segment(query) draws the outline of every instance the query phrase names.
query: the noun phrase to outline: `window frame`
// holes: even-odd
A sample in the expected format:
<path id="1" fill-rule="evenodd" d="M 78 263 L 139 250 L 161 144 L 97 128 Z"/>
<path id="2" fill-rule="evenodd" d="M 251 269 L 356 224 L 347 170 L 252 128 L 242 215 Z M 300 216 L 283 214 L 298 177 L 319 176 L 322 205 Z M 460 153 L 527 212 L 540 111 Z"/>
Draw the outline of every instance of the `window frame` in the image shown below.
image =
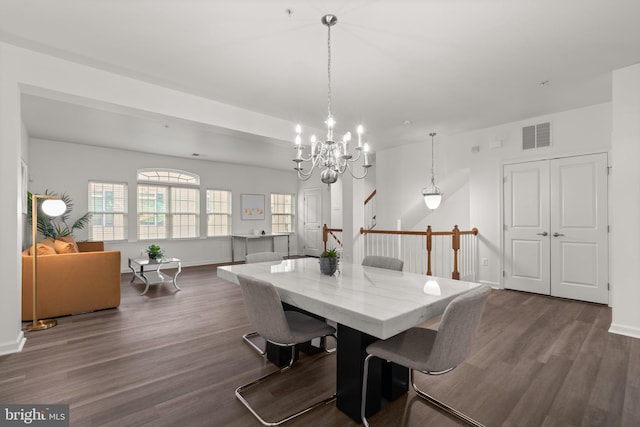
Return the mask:
<path id="1" fill-rule="evenodd" d="M 211 238 L 220 237 L 227 237 L 233 235 L 233 209 L 232 205 L 233 201 L 233 194 L 231 190 L 215 188 L 207 188 L 205 191 L 205 195 L 206 199 L 205 204 L 206 226 L 206 238 L 213 237 Z M 227 212 L 217 211 L 216 210 L 210 211 L 210 193 L 214 192 L 223 192 L 227 193 L 227 204 L 228 208 Z M 214 224 L 210 226 L 209 219 L 218 215 L 227 217 L 227 234 L 210 234 L 210 227 L 214 227 L 214 231 L 216 226 L 214 220 Z M 215 209 L 216 202 L 213 202 Z"/>
<path id="2" fill-rule="evenodd" d="M 271 226 L 271 230 L 272 234 L 291 234 L 295 233 L 296 223 L 295 224 L 296 212 L 296 197 L 295 193 L 276 193 L 272 192 L 270 195 L 270 206 Z M 291 196 L 291 201 L 289 205 L 291 211 L 290 213 L 284 212 L 276 212 L 274 209 L 274 196 Z M 275 217 L 290 217 L 290 222 L 288 223 L 290 230 L 285 231 L 275 230 L 275 226 L 287 225 L 287 222 L 274 221 Z M 283 206 L 287 206 L 276 201 L 275 205 L 277 206 L 279 204 Z"/>
<path id="3" fill-rule="evenodd" d="M 128 196 L 129 194 L 128 183 L 124 182 L 100 180 L 92 179 L 88 181 L 88 212 L 92 215 L 87 227 L 87 237 L 88 241 L 97 241 L 116 242 L 129 240 L 129 229 L 128 225 L 129 215 L 129 203 Z M 94 185 L 109 186 L 115 187 L 121 185 L 123 194 L 121 200 L 117 201 L 114 194 L 113 206 L 114 208 L 119 204 L 123 206 L 123 210 L 106 210 L 106 205 L 105 188 L 102 189 L 102 210 L 91 209 L 93 206 L 95 209 L 95 192 Z M 114 219 L 118 215 L 122 215 L 122 226 L 117 228 L 121 229 L 122 238 L 115 238 L 111 239 L 105 238 L 105 233 L 103 229 L 101 239 L 95 239 L 94 232 L 94 222 L 97 217 L 102 217 L 102 224 L 101 228 L 110 228 L 115 229 L 116 225 L 105 225 L 106 215 L 111 215 Z"/>
<path id="4" fill-rule="evenodd" d="M 139 241 L 166 240 L 191 240 L 200 238 L 200 219 L 201 215 L 200 196 L 200 178 L 197 174 L 176 169 L 160 168 L 138 169 L 137 176 L 136 202 L 137 209 L 136 216 L 136 223 L 137 237 Z M 140 190 L 146 188 L 163 189 L 166 196 L 164 203 L 163 210 L 159 210 L 157 206 L 158 201 L 156 196 L 155 201 L 156 205 L 153 210 L 140 209 L 142 200 Z M 164 218 L 164 237 L 159 237 L 156 231 L 156 237 L 150 237 L 148 233 L 142 238 L 141 225 L 141 215 L 154 215 L 154 225 L 158 231 L 159 216 Z M 176 230 L 180 227 L 176 218 L 191 215 L 195 216 L 193 223 L 194 231 L 193 235 L 181 236 L 176 236 Z M 194 211 L 177 211 L 179 202 L 174 193 L 180 190 L 188 190 L 193 192 L 193 199 L 188 198 L 182 202 L 195 204 Z M 171 174 L 190 177 L 192 182 L 187 183 L 183 180 L 178 179 L 171 181 Z M 156 175 L 156 179 L 150 178 L 154 172 L 165 172 L 167 176 Z M 156 195 L 160 192 L 156 191 Z"/>

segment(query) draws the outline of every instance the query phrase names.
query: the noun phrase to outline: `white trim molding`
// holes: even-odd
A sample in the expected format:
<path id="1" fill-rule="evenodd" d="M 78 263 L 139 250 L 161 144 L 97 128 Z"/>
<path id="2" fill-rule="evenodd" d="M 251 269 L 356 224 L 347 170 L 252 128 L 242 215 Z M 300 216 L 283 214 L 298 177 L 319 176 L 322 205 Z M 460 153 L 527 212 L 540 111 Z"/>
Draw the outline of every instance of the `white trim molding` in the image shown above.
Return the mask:
<path id="1" fill-rule="evenodd" d="M 26 338 L 23 331 L 20 331 L 15 342 L 10 342 L 0 343 L 0 356 L 15 353 L 21 352 L 23 348 L 26 341 Z"/>
<path id="2" fill-rule="evenodd" d="M 608 332 L 626 336 L 634 338 L 640 338 L 640 328 L 618 324 L 612 323 L 609 328 Z"/>
<path id="3" fill-rule="evenodd" d="M 493 289 L 498 289 L 496 290 L 503 289 L 503 288 L 499 282 L 496 282 L 484 280 L 479 280 L 478 282 L 489 286 Z"/>

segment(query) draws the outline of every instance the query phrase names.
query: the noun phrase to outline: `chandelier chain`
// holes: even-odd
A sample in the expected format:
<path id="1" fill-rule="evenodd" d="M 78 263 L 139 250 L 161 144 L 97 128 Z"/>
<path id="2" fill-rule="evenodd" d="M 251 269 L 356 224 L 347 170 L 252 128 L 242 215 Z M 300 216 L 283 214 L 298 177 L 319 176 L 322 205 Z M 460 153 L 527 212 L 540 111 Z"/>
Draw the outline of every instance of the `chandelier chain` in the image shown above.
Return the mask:
<path id="1" fill-rule="evenodd" d="M 330 32 L 331 28 L 331 25 L 328 25 L 328 36 L 327 40 L 328 52 L 328 65 L 327 69 L 328 79 L 328 91 L 327 95 L 328 101 L 328 117 L 332 117 L 332 109 L 331 111 L 332 103 L 332 98 L 331 75 L 331 36 Z"/>

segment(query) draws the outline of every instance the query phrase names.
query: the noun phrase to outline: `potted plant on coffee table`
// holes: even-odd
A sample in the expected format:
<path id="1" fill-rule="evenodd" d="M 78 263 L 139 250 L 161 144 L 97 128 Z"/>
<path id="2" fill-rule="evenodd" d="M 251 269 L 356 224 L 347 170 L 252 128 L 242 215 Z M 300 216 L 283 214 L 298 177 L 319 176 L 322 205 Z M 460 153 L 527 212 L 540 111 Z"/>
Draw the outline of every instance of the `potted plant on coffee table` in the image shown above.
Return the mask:
<path id="1" fill-rule="evenodd" d="M 338 257 L 338 253 L 336 249 L 330 249 L 323 252 L 320 257 L 320 267 L 321 273 L 330 276 L 334 274 L 337 269 L 339 259 Z"/>
<path id="2" fill-rule="evenodd" d="M 149 259 L 152 260 L 160 259 L 163 257 L 163 253 L 159 245 L 158 245 L 153 244 L 148 247 L 146 251 L 148 254 Z"/>

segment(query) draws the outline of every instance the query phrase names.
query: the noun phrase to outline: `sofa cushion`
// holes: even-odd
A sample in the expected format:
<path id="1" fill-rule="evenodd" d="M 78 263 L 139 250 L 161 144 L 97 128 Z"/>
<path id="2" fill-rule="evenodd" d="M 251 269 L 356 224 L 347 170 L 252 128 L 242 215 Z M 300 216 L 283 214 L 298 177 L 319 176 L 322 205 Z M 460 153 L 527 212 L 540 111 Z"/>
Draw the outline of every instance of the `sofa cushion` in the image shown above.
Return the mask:
<path id="1" fill-rule="evenodd" d="M 54 243 L 55 252 L 58 254 L 77 253 L 79 252 L 78 247 L 75 243 L 76 242 L 70 243 L 72 242 L 66 242 L 60 239 L 56 239 Z"/>

